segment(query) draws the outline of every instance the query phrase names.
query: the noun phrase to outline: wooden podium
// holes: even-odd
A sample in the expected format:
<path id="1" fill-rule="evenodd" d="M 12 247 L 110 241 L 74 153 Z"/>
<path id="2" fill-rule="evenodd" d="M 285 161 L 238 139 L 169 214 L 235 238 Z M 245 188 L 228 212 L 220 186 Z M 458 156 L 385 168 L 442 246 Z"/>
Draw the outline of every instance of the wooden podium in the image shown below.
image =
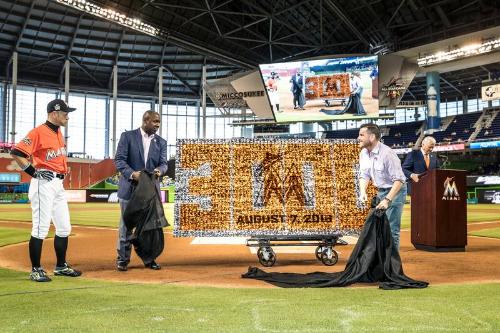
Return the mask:
<path id="1" fill-rule="evenodd" d="M 430 251 L 464 251 L 467 244 L 467 231 L 466 182 L 466 172 L 462 170 L 434 169 L 421 176 L 418 183 L 412 183 L 411 200 L 411 240 L 416 249 Z"/>

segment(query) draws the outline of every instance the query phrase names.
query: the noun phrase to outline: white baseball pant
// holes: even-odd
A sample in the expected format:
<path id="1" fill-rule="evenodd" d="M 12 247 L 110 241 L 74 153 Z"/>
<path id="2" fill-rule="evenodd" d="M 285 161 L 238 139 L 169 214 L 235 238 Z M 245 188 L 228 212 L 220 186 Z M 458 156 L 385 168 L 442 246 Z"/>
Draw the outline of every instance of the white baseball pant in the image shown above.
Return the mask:
<path id="1" fill-rule="evenodd" d="M 32 178 L 29 189 L 28 197 L 31 203 L 32 211 L 32 236 L 39 239 L 45 239 L 48 234 L 51 220 L 53 222 L 56 231 L 55 234 L 60 237 L 68 237 L 71 232 L 70 216 L 66 197 L 62 179 L 55 177 L 50 181 Z"/>

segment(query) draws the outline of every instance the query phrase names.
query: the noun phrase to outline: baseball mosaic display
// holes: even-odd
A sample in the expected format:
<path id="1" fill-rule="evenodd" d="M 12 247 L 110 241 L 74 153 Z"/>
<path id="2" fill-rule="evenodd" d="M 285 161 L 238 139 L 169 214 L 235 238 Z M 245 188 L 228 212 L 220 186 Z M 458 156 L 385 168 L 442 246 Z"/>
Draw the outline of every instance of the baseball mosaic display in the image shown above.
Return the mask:
<path id="1" fill-rule="evenodd" d="M 359 148 L 354 140 L 329 140 L 299 139 L 291 140 L 273 139 L 189 140 L 177 140 L 176 190 L 174 236 L 225 236 L 326 234 L 340 231 L 345 234 L 356 233 L 362 226 L 369 208 L 358 202 L 358 170 Z M 369 190 L 374 194 L 374 189 Z"/>

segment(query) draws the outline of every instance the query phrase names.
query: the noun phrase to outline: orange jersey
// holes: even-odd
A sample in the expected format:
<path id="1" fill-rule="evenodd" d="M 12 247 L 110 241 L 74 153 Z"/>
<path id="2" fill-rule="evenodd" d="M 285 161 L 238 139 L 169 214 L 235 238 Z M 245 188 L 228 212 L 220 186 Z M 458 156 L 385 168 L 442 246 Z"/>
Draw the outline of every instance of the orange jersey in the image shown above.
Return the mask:
<path id="1" fill-rule="evenodd" d="M 66 145 L 60 129 L 56 133 L 44 123 L 29 132 L 26 137 L 19 142 L 14 148 L 32 157 L 32 163 L 36 169 L 46 169 L 63 174 L 67 173 L 67 168 Z"/>
<path id="2" fill-rule="evenodd" d="M 273 91 L 277 91 L 277 81 L 275 79 L 271 79 L 271 78 L 266 81 L 266 87 L 269 89 Z"/>

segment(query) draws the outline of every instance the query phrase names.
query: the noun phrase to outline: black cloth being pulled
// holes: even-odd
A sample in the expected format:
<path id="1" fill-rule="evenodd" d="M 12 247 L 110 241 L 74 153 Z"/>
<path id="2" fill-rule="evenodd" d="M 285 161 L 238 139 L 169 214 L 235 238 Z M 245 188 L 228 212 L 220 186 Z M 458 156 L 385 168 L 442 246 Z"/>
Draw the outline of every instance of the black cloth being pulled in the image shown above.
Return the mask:
<path id="1" fill-rule="evenodd" d="M 305 287 L 313 288 L 346 286 L 356 283 L 368 283 L 379 282 L 379 287 L 387 290 L 407 288 L 427 288 L 428 282 L 414 280 L 406 276 L 403 271 L 399 252 L 392 249 L 393 243 L 388 219 L 383 211 L 375 210 L 375 199 L 372 203 L 372 209 L 366 220 L 358 241 L 354 248 L 352 253 L 343 272 L 328 273 L 324 272 L 316 272 L 307 274 L 289 273 L 268 273 L 255 267 L 250 267 L 247 273 L 243 274 L 242 277 L 263 280 L 280 287 L 292 288 Z"/>
<path id="2" fill-rule="evenodd" d="M 146 171 L 142 171 L 139 178 L 138 183 L 130 199 L 123 215 L 123 219 L 128 230 L 134 230 L 133 234 L 130 241 L 134 246 L 136 253 L 146 264 L 150 263 L 158 257 L 162 252 L 164 248 L 164 237 L 162 228 L 169 225 L 165 217 L 162 204 L 158 193 L 155 186 L 155 175 Z"/>

